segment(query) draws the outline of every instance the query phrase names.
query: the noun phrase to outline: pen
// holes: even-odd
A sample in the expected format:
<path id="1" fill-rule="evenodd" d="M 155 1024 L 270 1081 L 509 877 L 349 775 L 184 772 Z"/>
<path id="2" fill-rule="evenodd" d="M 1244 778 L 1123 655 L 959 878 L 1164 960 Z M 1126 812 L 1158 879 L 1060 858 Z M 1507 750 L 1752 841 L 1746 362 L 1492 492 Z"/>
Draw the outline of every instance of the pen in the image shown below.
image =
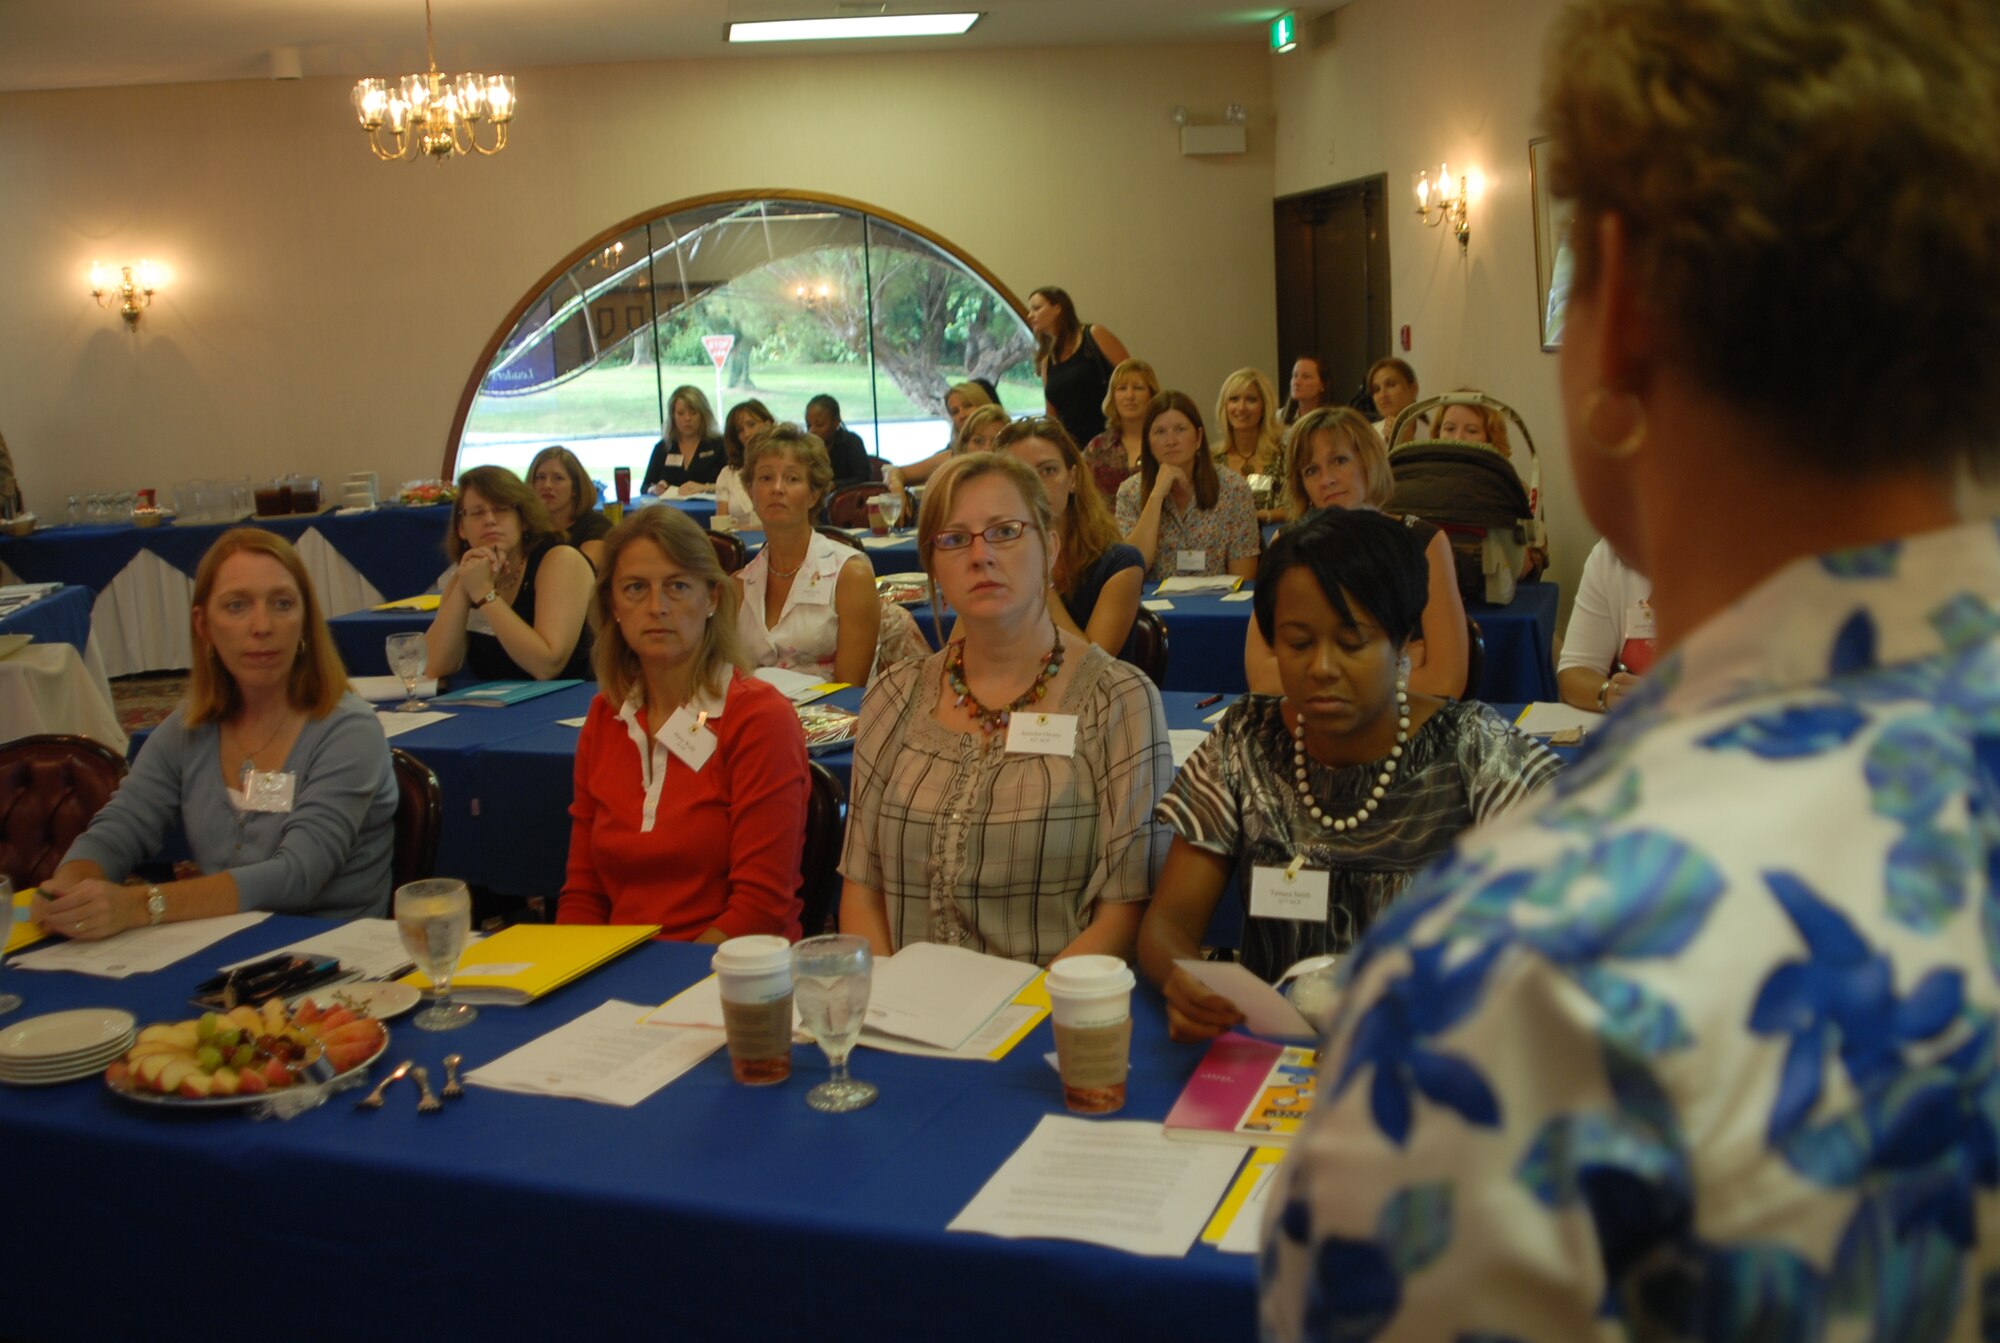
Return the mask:
<path id="1" fill-rule="evenodd" d="M 1209 707 L 1218 703 L 1224 698 L 1223 694 L 1219 693 L 1210 696 L 1198 701 L 1195 706 L 1197 709 Z"/>

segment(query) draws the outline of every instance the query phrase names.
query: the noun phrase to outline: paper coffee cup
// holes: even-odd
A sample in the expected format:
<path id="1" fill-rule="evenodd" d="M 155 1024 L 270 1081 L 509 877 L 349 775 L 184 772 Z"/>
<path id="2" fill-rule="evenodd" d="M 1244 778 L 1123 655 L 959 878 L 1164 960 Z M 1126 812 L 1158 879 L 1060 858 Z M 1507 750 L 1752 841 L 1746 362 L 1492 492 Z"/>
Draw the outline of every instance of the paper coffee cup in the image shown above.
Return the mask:
<path id="1" fill-rule="evenodd" d="M 1066 1107 L 1078 1113 L 1101 1114 L 1114 1112 L 1124 1106 L 1130 1049 L 1130 1000 L 1135 981 L 1130 968 L 1121 958 L 1102 955 L 1069 957 L 1053 966 L 1046 975 Z"/>
<path id="2" fill-rule="evenodd" d="M 781 936 L 755 935 L 731 939 L 719 945 L 712 959 L 722 1005 L 728 1047 L 736 1080 L 752 1086 L 784 1081 L 790 1074 L 793 1015 L 790 943 Z"/>

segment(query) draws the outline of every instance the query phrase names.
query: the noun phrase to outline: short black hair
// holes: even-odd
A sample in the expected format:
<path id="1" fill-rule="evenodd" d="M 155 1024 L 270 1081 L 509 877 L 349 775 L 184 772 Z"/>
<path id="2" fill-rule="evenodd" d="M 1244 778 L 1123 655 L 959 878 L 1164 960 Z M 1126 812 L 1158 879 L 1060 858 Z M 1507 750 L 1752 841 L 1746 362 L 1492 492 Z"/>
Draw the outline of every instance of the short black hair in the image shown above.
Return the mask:
<path id="1" fill-rule="evenodd" d="M 838 402 L 832 395 L 825 393 L 820 393 L 811 398 L 807 404 L 808 411 L 815 408 L 822 409 L 830 415 L 837 425 L 842 421 L 841 410 Z"/>
<path id="2" fill-rule="evenodd" d="M 1252 605 L 1257 626 L 1267 644 L 1274 644 L 1278 580 L 1293 567 L 1309 568 L 1330 605 L 1345 621 L 1356 622 L 1347 598 L 1352 597 L 1379 624 L 1392 644 L 1399 648 L 1419 632 L 1428 597 L 1428 568 L 1424 552 L 1408 526 L 1377 511 L 1323 508 L 1281 532 L 1261 557 Z"/>

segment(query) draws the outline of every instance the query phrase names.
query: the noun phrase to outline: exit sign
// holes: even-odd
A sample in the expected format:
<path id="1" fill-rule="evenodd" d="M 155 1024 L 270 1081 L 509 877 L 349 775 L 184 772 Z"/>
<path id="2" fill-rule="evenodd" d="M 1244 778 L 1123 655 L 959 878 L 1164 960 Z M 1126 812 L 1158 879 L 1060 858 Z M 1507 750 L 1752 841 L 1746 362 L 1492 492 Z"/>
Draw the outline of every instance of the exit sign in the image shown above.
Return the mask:
<path id="1" fill-rule="evenodd" d="M 1293 50 L 1297 44 L 1297 17 L 1295 11 L 1286 11 L 1269 22 L 1269 38 L 1271 51 L 1275 53 L 1284 53 Z"/>

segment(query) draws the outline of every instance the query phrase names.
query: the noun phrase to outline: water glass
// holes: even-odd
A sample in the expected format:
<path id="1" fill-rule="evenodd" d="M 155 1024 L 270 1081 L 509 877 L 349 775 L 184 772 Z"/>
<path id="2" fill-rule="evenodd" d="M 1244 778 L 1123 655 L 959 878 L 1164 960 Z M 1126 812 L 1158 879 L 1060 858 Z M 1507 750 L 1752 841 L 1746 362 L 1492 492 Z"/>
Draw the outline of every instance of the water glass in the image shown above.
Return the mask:
<path id="1" fill-rule="evenodd" d="M 403 681 L 407 698 L 395 708 L 402 712 L 420 712 L 427 707 L 417 695 L 416 686 L 426 671 L 427 653 L 426 635 L 421 632 L 400 632 L 389 636 L 386 641 L 386 654 L 391 670 Z"/>
<path id="2" fill-rule="evenodd" d="M 878 497 L 878 500 L 884 520 L 891 532 L 897 529 L 903 513 L 903 497 L 899 491 L 890 491 Z"/>
<path id="3" fill-rule="evenodd" d="M 825 1054 L 831 1067 L 831 1077 L 811 1090 L 806 1097 L 809 1107 L 832 1114 L 857 1110 L 871 1104 L 879 1094 L 876 1085 L 849 1077 L 846 1063 L 866 1019 L 872 976 L 872 956 L 867 939 L 854 935 L 831 934 L 802 940 L 791 950 L 795 1003 L 803 1024 Z"/>
<path id="4" fill-rule="evenodd" d="M 15 917 L 14 892 L 11 882 L 6 876 L 0 874 L 0 948 L 4 948 L 11 935 L 11 929 Z M 14 993 L 0 993 L 0 1015 L 13 1012 L 22 1006 L 22 999 Z"/>
<path id="5" fill-rule="evenodd" d="M 468 887 L 461 879 L 433 878 L 404 884 L 395 891 L 394 914 L 405 950 L 436 988 L 436 1003 L 413 1019 L 416 1027 L 428 1031 L 448 1031 L 467 1025 L 477 1018 L 477 1010 L 468 1004 L 453 1004 L 450 1000 L 451 982 L 470 935 L 471 903 Z"/>

